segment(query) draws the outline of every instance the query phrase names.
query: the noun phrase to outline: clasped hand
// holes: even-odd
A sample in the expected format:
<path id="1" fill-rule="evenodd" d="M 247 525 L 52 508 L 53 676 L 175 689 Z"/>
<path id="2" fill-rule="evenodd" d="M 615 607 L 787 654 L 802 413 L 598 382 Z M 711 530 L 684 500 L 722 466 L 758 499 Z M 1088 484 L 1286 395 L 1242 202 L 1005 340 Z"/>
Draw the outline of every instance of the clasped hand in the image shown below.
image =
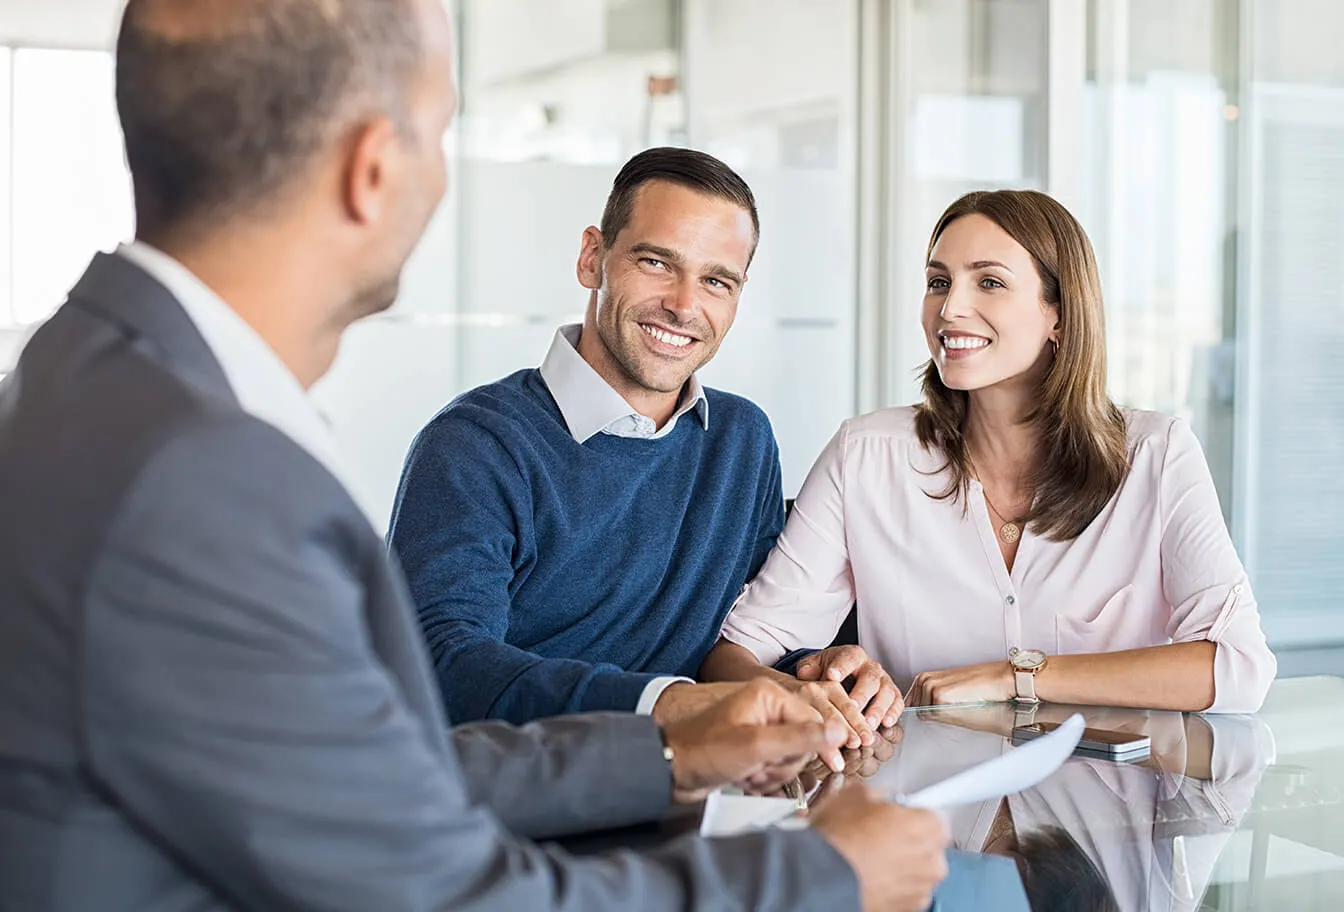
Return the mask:
<path id="1" fill-rule="evenodd" d="M 1006 660 L 918 674 L 904 699 L 889 674 L 858 645 L 846 645 L 826 649 L 800 661 L 797 668 L 797 681 L 791 688 L 826 717 L 842 720 L 847 730 L 846 748 L 870 747 L 878 742 L 878 729 L 895 725 L 904 706 L 925 706 L 961 703 L 1007 701 L 1014 698 L 1016 691 L 1011 667 Z"/>
<path id="2" fill-rule="evenodd" d="M 846 747 L 853 749 L 875 745 L 879 728 L 895 726 L 904 707 L 900 692 L 889 674 L 858 645 L 846 645 L 827 648 L 800 661 L 796 670 L 797 680 L 791 684 L 792 689 L 828 719 L 837 719 L 844 723 L 847 732 Z"/>
<path id="3" fill-rule="evenodd" d="M 759 679 L 743 684 L 675 684 L 666 691 L 655 708 L 655 719 L 662 715 L 664 736 L 673 753 L 674 798 L 684 803 L 699 800 L 715 788 L 732 783 L 754 792 L 773 791 L 794 777 L 816 756 L 834 768 L 844 767 L 838 749 L 846 741 L 847 729 L 837 719 L 826 720 L 809 704 L 772 681 Z"/>

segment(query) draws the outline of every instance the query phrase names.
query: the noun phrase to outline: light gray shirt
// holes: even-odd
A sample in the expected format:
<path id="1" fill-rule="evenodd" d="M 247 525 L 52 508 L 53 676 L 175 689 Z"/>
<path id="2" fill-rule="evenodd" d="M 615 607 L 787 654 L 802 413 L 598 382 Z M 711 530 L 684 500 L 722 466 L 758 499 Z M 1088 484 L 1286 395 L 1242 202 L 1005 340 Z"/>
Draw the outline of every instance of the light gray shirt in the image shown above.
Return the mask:
<path id="1" fill-rule="evenodd" d="M 706 430 L 709 420 L 708 400 L 698 377 L 693 374 L 686 384 L 678 408 L 662 428 L 657 428 L 653 420 L 639 413 L 579 354 L 577 347 L 582 328 L 581 324 L 567 324 L 557 330 L 547 355 L 540 368 L 540 373 L 575 440 L 582 444 L 597 433 L 620 437 L 647 439 L 660 439 L 671 433 L 680 418 L 694 410 Z"/>

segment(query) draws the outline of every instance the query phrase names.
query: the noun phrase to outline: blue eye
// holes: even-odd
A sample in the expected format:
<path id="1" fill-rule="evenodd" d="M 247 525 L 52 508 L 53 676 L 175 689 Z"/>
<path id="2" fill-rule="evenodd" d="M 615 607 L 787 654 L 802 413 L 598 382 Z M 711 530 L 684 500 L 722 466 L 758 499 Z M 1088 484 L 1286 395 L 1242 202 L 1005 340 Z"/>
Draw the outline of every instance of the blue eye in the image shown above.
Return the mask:
<path id="1" fill-rule="evenodd" d="M 981 286 L 988 288 L 1005 288 L 1004 284 L 995 278 L 987 276 L 981 280 Z"/>
<path id="2" fill-rule="evenodd" d="M 950 285 L 949 281 L 945 278 L 940 276 L 936 276 L 928 280 L 926 288 L 930 291 L 938 291 L 947 289 Z"/>

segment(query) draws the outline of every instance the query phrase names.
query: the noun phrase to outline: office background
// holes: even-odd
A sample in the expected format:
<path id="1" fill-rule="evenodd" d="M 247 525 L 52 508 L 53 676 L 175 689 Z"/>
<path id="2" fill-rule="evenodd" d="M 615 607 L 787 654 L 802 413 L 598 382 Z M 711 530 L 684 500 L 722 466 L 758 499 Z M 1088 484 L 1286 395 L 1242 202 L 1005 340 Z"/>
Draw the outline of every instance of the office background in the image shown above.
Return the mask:
<path id="1" fill-rule="evenodd" d="M 840 420 L 859 411 L 916 398 L 916 371 L 926 354 L 918 322 L 924 248 L 937 213 L 960 192 L 981 187 L 1033 187 L 1055 194 L 1079 216 L 1097 246 L 1107 303 L 1112 395 L 1123 404 L 1185 415 L 1205 445 L 1231 529 L 1260 597 L 1266 630 L 1287 672 L 1344 671 L 1344 122 L 1344 5 L 1335 0 L 459 0 L 462 114 L 450 137 L 451 191 L 408 269 L 398 307 L 355 328 L 316 395 L 342 441 L 360 498 L 386 516 L 406 446 L 422 423 L 457 392 L 541 360 L 556 324 L 580 317 L 586 300 L 573 275 L 580 231 L 597 220 L 614 170 L 641 147 L 687 143 L 720 156 L 743 173 L 759 195 L 763 239 L 734 329 L 704 379 L 757 400 L 771 416 L 781 444 L 786 492 L 791 495 Z M 27 334 L 57 306 L 91 254 L 131 235 L 134 223 L 112 97 L 111 43 L 121 0 L 0 0 L 0 374 L 7 370 Z"/>

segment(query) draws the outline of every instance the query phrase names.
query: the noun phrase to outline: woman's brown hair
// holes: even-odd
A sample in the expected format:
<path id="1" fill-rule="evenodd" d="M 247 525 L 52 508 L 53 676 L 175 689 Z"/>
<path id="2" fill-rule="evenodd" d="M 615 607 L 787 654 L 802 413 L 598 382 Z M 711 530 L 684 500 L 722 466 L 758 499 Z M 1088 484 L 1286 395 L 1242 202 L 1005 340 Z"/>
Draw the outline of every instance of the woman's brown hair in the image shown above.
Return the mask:
<path id="1" fill-rule="evenodd" d="M 1036 191 L 1000 190 L 968 193 L 950 205 L 937 222 L 929 244 L 929 255 L 949 223 L 973 213 L 988 217 L 1031 254 L 1042 285 L 1043 300 L 1059 309 L 1059 348 L 1042 381 L 1035 407 L 1026 419 L 1037 431 L 1041 457 L 1027 481 L 1035 495 L 1028 522 L 1034 532 L 1057 541 L 1077 538 L 1097 516 L 1121 485 L 1129 468 L 1125 418 L 1106 393 L 1106 361 L 1104 311 L 1098 271 L 1091 244 L 1077 220 L 1052 197 Z M 969 405 L 969 393 L 944 386 L 936 364 L 930 359 L 923 374 L 923 401 L 916 409 L 915 428 L 922 446 L 942 452 L 952 478 L 947 490 L 930 496 L 966 502 L 972 471 L 964 434 Z"/>

